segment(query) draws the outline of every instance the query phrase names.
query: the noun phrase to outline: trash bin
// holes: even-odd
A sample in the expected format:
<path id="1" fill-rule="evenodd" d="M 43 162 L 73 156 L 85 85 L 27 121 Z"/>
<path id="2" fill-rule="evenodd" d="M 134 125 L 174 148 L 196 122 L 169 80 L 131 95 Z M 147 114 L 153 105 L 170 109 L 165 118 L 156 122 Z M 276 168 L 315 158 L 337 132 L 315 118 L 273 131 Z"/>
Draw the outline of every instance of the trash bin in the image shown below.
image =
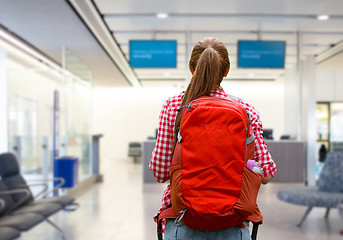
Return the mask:
<path id="1" fill-rule="evenodd" d="M 76 185 L 78 184 L 78 158 L 74 157 L 66 156 L 67 157 L 62 157 L 54 159 L 54 177 L 57 178 L 63 178 L 65 181 L 64 185 L 61 186 L 61 188 L 72 188 Z M 59 182 L 55 180 L 55 186 L 59 184 Z"/>

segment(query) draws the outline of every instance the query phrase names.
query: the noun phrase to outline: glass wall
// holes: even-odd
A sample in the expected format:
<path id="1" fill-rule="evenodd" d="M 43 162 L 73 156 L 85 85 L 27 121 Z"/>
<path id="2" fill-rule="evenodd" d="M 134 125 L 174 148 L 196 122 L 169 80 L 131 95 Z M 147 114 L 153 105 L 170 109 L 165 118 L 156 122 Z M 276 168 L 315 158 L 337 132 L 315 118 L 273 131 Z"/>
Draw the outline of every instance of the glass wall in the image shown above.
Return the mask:
<path id="1" fill-rule="evenodd" d="M 65 135 L 66 155 L 73 156 L 77 156 L 79 159 L 79 175 L 82 178 L 89 176 L 92 170 L 91 158 L 92 154 L 91 135 L 91 121 L 90 123 L 91 115 L 91 90 L 92 76 L 89 67 L 82 63 L 71 51 L 64 47 L 63 52 L 63 66 L 65 70 L 65 85 L 64 98 L 65 102 L 64 104 L 66 112 L 65 115 Z"/>
<path id="2" fill-rule="evenodd" d="M 34 178 L 38 176 L 51 177 L 53 174 L 53 144 L 54 102 L 54 92 L 57 91 L 60 97 L 59 104 L 60 108 L 59 113 L 59 136 L 57 137 L 59 149 L 59 156 L 76 156 L 79 160 L 79 181 L 91 175 L 91 78 L 91 74 L 88 68 L 88 79 L 82 79 L 69 71 L 57 71 L 39 63 L 27 63 L 28 59 L 24 60 L 13 53 L 9 53 L 7 62 L 8 112 L 8 133 L 9 151 L 16 154 L 21 166 L 21 169 L 25 176 Z M 77 68 L 81 65 L 72 65 L 69 60 L 69 65 Z M 68 57 L 64 57 L 66 64 Z"/>
<path id="3" fill-rule="evenodd" d="M 66 83 L 65 100 L 66 104 L 65 105 L 65 135 L 66 155 L 71 156 L 77 156 L 79 159 L 79 176 L 84 177 L 88 176 L 91 172 L 91 149 L 90 106 L 90 99 L 91 95 L 89 87 L 81 82 L 77 79 L 70 77 Z"/>
<path id="4" fill-rule="evenodd" d="M 316 176 L 318 180 L 319 175 L 328 152 L 333 151 L 343 151 L 343 103 L 337 102 L 322 102 L 316 104 L 316 120 L 317 142 L 317 163 Z"/>
<path id="5" fill-rule="evenodd" d="M 321 171 L 323 166 L 323 162 L 324 162 L 328 152 L 330 144 L 329 145 L 330 126 L 329 122 L 330 116 L 330 103 L 324 102 L 326 103 L 317 103 L 316 108 L 316 133 L 317 137 L 316 150 L 316 180 L 318 180 Z"/>
<path id="6" fill-rule="evenodd" d="M 46 163 L 44 157 L 48 156 L 48 162 L 49 172 L 52 168 L 52 146 L 51 142 L 52 138 L 53 104 L 53 92 L 56 90 L 61 91 L 63 76 L 44 70 L 16 68 L 10 68 L 7 73 L 8 83 L 8 120 L 9 150 L 14 152 L 20 162 L 23 173 L 41 174 L 43 171 L 42 166 Z"/>
<path id="7" fill-rule="evenodd" d="M 343 151 L 343 103 L 331 103 L 330 110 L 330 142 L 332 151 Z"/>

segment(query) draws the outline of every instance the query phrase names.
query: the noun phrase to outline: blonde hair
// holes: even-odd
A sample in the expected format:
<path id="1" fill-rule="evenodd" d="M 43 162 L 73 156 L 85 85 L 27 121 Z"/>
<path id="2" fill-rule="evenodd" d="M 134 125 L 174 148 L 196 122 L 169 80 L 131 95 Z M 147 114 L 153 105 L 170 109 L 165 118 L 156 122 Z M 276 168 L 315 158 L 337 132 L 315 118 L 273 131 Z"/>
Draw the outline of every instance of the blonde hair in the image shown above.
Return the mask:
<path id="1" fill-rule="evenodd" d="M 190 60 L 189 65 L 194 71 L 190 82 L 182 98 L 181 106 L 184 106 L 188 104 L 193 100 L 202 96 L 209 94 L 215 87 L 219 86 L 230 64 L 230 62 L 227 49 L 224 44 L 215 38 L 206 38 L 197 42 L 193 48 Z M 177 140 L 177 136 L 180 126 L 183 110 L 182 108 L 176 116 L 174 133 L 173 152 L 176 145 Z"/>

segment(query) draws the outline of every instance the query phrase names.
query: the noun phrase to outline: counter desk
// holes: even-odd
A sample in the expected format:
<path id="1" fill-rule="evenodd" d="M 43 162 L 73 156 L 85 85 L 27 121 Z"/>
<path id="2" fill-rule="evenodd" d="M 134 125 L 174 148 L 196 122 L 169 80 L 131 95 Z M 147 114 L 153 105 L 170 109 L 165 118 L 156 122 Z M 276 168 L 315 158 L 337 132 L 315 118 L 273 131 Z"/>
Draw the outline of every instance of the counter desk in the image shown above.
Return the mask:
<path id="1" fill-rule="evenodd" d="M 306 142 L 302 141 L 289 140 L 273 141 L 267 140 L 266 142 L 268 149 L 274 160 L 277 166 L 278 170 L 275 177 L 272 180 L 272 182 L 305 182 L 306 177 L 305 173 L 306 159 Z"/>
<path id="2" fill-rule="evenodd" d="M 281 141 L 266 141 L 268 149 L 274 160 L 277 165 L 278 170 L 275 177 L 272 180 L 272 182 L 305 182 L 306 177 L 305 173 L 306 153 L 306 143 L 303 141 L 283 140 Z M 149 168 L 149 164 L 151 157 L 152 152 L 154 148 L 156 140 L 147 140 L 143 141 L 142 148 L 143 148 L 142 155 L 143 179 L 143 183 L 158 183 L 154 177 Z"/>
<path id="3" fill-rule="evenodd" d="M 155 146 L 156 140 L 154 139 L 143 141 L 142 146 L 142 158 L 143 176 L 143 183 L 158 183 L 149 168 L 149 164 L 151 159 L 152 152 Z"/>

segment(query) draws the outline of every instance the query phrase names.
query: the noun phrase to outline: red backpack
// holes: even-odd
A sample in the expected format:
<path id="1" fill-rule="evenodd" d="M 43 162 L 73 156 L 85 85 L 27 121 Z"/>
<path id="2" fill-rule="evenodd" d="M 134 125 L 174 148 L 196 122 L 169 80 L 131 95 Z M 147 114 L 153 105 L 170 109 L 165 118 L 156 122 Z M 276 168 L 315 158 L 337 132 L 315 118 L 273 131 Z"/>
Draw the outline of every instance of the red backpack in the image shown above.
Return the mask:
<path id="1" fill-rule="evenodd" d="M 261 184 L 261 174 L 255 173 L 246 166 L 247 161 L 254 158 L 254 136 L 248 114 L 238 101 L 228 98 L 204 96 L 192 101 L 189 105 L 184 107 L 178 138 L 170 168 L 170 182 L 172 207 L 174 214 L 178 216 L 177 221 L 182 221 L 188 228 L 203 230 L 219 230 L 241 225 L 244 221 L 261 222 L 263 217 L 256 204 L 257 195 Z"/>

